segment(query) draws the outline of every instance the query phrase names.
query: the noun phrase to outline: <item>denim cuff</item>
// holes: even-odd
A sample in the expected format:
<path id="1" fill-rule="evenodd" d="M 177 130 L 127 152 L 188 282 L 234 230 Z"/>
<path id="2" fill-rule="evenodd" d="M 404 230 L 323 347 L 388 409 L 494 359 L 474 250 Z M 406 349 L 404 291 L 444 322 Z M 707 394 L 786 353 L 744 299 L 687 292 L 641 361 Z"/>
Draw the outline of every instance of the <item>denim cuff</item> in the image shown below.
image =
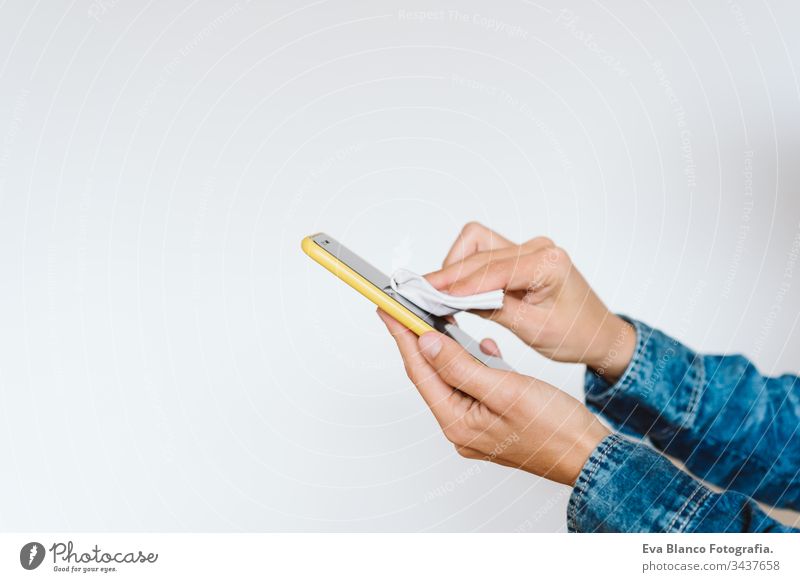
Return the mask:
<path id="1" fill-rule="evenodd" d="M 602 400 L 610 398 L 614 393 L 627 391 L 637 381 L 642 373 L 642 361 L 646 354 L 645 344 L 652 330 L 643 323 L 623 315 L 617 315 L 633 326 L 636 334 L 636 343 L 633 355 L 627 367 L 616 383 L 611 384 L 591 369 L 587 368 L 585 378 L 585 388 L 587 395 L 591 394 L 593 399 Z"/>
<path id="2" fill-rule="evenodd" d="M 567 522 L 569 532 L 680 532 L 693 531 L 705 513 L 712 491 L 675 467 L 668 459 L 644 445 L 631 442 L 615 433 L 605 438 L 590 456 L 578 477 L 568 503 Z"/>
<path id="3" fill-rule="evenodd" d="M 693 428 L 706 382 L 703 359 L 678 341 L 642 322 L 620 315 L 634 327 L 636 334 L 636 346 L 629 365 L 616 383 L 612 385 L 591 370 L 587 370 L 585 377 L 585 390 L 586 402 L 590 409 L 607 417 L 621 430 L 629 434 L 648 435 L 658 438 L 668 437 L 677 430 Z"/>

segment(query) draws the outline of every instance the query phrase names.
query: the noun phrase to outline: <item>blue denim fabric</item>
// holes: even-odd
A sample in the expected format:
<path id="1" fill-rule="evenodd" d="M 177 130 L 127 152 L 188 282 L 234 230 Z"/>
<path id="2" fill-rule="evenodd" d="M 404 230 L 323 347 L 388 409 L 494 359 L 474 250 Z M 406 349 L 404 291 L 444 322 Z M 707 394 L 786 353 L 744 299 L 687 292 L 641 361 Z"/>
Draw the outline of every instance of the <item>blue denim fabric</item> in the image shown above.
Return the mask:
<path id="1" fill-rule="evenodd" d="M 794 376 L 763 377 L 745 357 L 698 355 L 676 340 L 640 322 L 630 320 L 636 330 L 637 342 L 631 364 L 616 384 L 610 385 L 590 370 L 586 376 L 586 401 L 589 408 L 605 417 L 623 433 L 646 439 L 656 448 L 682 461 L 690 471 L 707 481 L 728 490 L 721 494 L 714 493 L 648 446 L 613 435 L 605 439 L 593 453 L 579 476 L 568 506 L 568 526 L 571 531 L 705 531 L 724 532 L 795 531 L 768 518 L 750 498 L 776 506 L 800 509 L 800 379 Z"/>

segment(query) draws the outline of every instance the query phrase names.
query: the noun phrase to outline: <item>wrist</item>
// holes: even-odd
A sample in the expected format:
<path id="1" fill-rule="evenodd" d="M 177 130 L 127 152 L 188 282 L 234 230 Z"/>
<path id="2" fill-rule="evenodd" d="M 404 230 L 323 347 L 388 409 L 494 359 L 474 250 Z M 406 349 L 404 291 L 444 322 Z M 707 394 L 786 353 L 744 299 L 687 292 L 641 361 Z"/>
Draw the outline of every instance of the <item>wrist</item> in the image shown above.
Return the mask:
<path id="1" fill-rule="evenodd" d="M 615 383 L 622 375 L 627 368 L 634 354 L 636 343 L 636 331 L 633 325 L 613 313 L 609 313 L 600 328 L 594 350 L 590 351 L 590 355 L 584 363 L 591 369 L 609 383 Z"/>
<path id="2" fill-rule="evenodd" d="M 563 483 L 569 486 L 574 486 L 581 472 L 592 454 L 599 445 L 611 432 L 599 421 L 595 420 L 576 443 L 573 448 L 570 455 L 571 459 L 569 472 Z"/>

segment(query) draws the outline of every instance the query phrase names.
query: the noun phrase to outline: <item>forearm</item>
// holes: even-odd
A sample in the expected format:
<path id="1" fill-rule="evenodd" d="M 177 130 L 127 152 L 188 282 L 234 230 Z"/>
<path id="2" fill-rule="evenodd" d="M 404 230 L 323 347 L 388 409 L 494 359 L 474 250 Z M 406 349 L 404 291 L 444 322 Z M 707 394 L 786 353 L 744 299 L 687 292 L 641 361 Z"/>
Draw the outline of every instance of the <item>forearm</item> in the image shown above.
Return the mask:
<path id="1" fill-rule="evenodd" d="M 603 415 L 622 431 L 640 436 L 647 436 L 656 447 L 682 460 L 694 474 L 723 487 L 731 488 L 774 505 L 797 508 L 800 503 L 800 431 L 798 427 L 800 416 L 800 394 L 795 377 L 763 378 L 746 359 L 739 356 L 704 356 L 696 354 L 676 340 L 639 322 L 633 322 L 636 330 L 636 345 L 631 363 L 614 386 L 591 371 L 587 373 L 586 400 L 590 408 Z"/>
<path id="2" fill-rule="evenodd" d="M 604 439 L 589 458 L 578 478 L 568 504 L 568 530 L 574 532 L 787 532 L 796 531 L 773 520 L 760 510 L 755 502 L 736 492 L 715 493 L 673 465 L 668 459 L 644 445 L 633 443 L 615 434 Z"/>

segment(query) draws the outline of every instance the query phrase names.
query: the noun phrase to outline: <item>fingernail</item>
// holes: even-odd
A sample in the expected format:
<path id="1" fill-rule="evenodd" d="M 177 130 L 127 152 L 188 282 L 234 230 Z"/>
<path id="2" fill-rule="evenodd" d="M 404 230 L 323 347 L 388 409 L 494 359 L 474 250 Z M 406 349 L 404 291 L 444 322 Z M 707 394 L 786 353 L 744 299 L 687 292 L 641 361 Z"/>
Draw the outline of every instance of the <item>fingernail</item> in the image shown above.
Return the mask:
<path id="1" fill-rule="evenodd" d="M 418 343 L 421 351 L 425 357 L 432 359 L 436 357 L 442 348 L 442 344 L 441 340 L 436 332 L 428 332 L 419 337 Z"/>

